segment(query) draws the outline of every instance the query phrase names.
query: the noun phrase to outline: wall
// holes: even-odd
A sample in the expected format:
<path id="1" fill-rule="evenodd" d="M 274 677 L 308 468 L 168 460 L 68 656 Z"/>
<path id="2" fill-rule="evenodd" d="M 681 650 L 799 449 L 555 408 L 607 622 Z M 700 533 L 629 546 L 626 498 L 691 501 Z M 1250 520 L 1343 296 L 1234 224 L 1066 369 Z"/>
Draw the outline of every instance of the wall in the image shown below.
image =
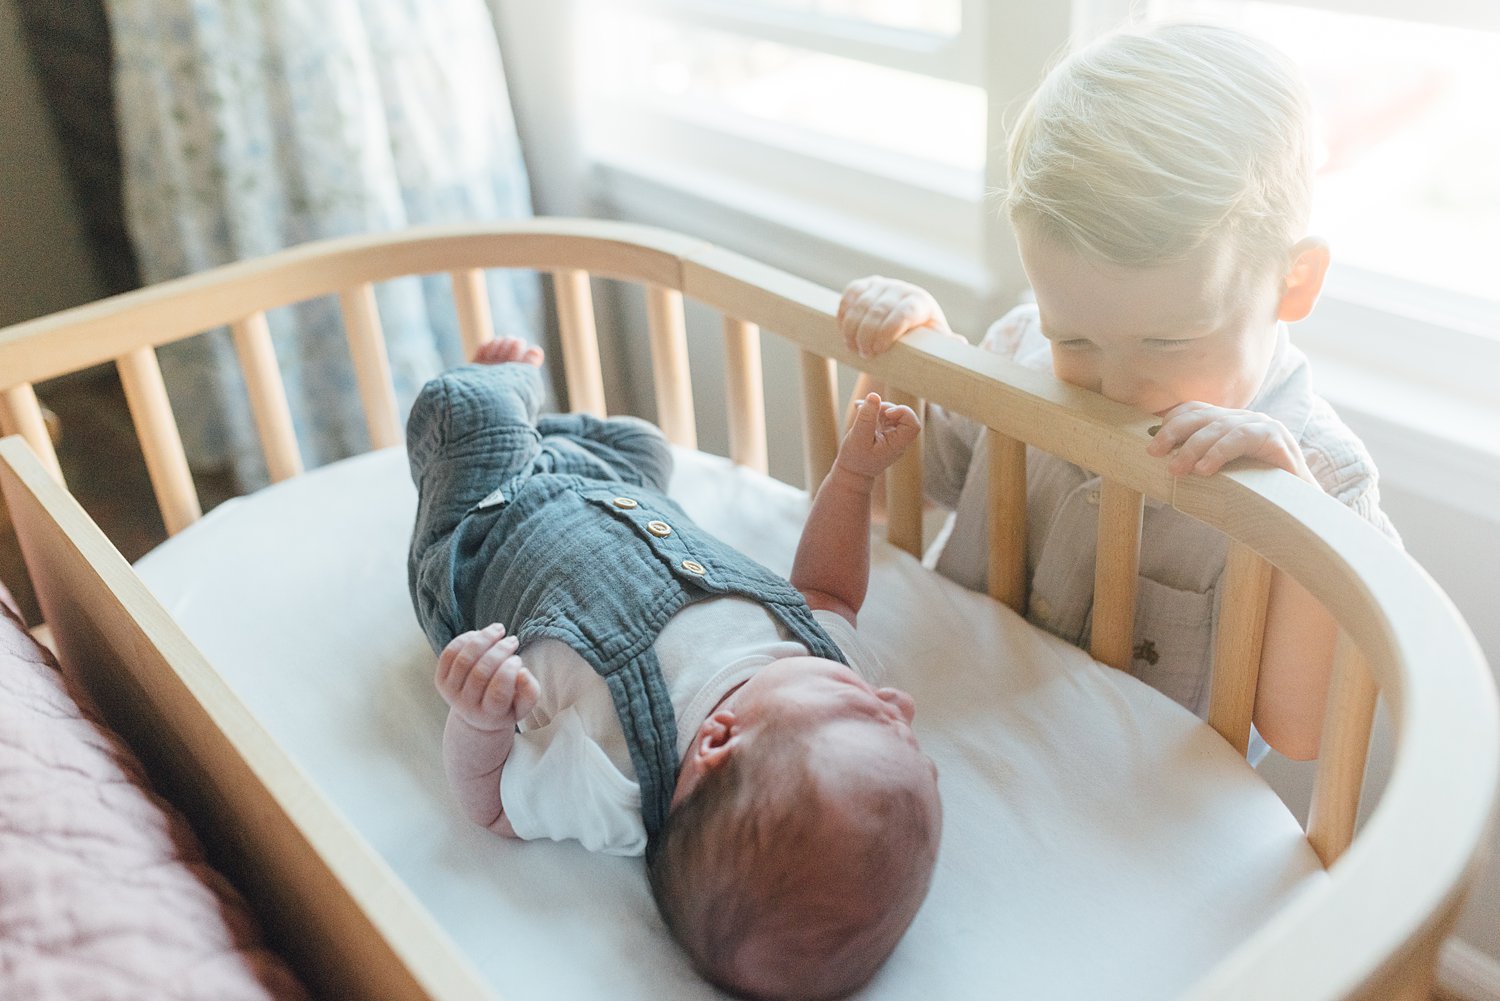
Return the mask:
<path id="1" fill-rule="evenodd" d="M 0 103 L 0 327 L 98 298 L 100 291 L 83 238 L 72 193 L 67 186 L 54 134 L 39 94 L 31 62 L 23 46 L 15 6 L 17 0 L 0 0 L 0 93 L 6 96 Z"/>

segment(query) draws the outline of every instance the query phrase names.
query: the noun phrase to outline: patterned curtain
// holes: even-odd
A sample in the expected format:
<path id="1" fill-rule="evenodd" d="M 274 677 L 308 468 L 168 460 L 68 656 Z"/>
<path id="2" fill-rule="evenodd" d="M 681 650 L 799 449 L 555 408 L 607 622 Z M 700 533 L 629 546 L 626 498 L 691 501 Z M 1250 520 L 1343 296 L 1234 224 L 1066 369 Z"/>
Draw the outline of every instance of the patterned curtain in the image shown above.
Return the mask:
<path id="1" fill-rule="evenodd" d="M 127 219 L 145 282 L 155 282 L 316 239 L 429 224 L 511 219 L 531 215 L 529 192 L 492 21 L 483 0 L 107 0 L 113 39 Z M 310 468 L 369 447 L 336 297 L 271 312 L 269 319 L 305 464 Z M 196 468 L 232 468 L 245 488 L 265 482 L 266 473 L 230 340 L 222 331 L 162 348 L 161 363 L 190 461 Z M 382 283 L 376 292 L 399 404 L 404 412 L 427 377 L 461 361 L 461 349 L 446 275 Z M 491 271 L 489 289 L 496 328 L 541 340 L 538 281 L 533 273 Z"/>

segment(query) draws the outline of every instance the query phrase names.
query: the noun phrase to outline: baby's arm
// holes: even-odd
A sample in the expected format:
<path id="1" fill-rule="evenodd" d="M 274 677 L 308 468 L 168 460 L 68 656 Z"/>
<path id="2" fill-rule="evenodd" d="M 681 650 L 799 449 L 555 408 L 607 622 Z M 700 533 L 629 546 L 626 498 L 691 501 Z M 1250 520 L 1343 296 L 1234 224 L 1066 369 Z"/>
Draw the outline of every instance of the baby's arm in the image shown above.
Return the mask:
<path id="1" fill-rule="evenodd" d="M 517 720 L 529 714 L 536 703 L 540 687 L 515 652 L 519 641 L 513 636 L 507 636 L 504 626 L 498 623 L 481 630 L 464 633 L 453 639 L 441 653 L 435 675 L 436 686 L 450 708 L 443 739 L 444 765 L 448 780 L 466 815 L 478 824 L 507 837 L 517 836 L 503 812 L 499 780 L 514 741 Z"/>
<path id="2" fill-rule="evenodd" d="M 871 495 L 877 481 L 916 438 L 921 426 L 916 414 L 908 407 L 883 403 L 878 394 L 872 393 L 859 403 L 832 469 L 818 489 L 798 546 L 790 580 L 805 596 L 811 608 L 834 611 L 854 624 L 868 585 Z"/>
<path id="3" fill-rule="evenodd" d="M 1278 752 L 1292 759 L 1305 760 L 1317 757 L 1338 624 L 1320 602 L 1290 576 L 1273 569 L 1253 719 L 1260 734 Z M 1288 428 L 1266 414 L 1189 402 L 1167 411 L 1147 450 L 1152 455 L 1169 456 L 1168 469 L 1174 475 L 1211 475 L 1232 459 L 1248 457 L 1279 467 L 1323 489 L 1309 469 L 1301 448 Z"/>

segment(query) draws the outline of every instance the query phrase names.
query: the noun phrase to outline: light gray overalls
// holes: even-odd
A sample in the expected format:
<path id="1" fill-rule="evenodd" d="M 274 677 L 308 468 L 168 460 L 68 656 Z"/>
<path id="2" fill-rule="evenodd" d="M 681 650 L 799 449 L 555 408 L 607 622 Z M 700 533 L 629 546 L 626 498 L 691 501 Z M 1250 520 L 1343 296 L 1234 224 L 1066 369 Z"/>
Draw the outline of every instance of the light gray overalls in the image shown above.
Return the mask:
<path id="1" fill-rule="evenodd" d="M 637 419 L 565 415 L 537 418 L 542 396 L 539 371 L 529 364 L 465 365 L 427 383 L 415 403 L 407 427 L 408 454 L 420 500 L 408 563 L 409 585 L 418 617 L 435 652 L 463 632 L 500 621 L 522 644 L 544 636 L 566 642 L 607 681 L 639 781 L 649 854 L 668 813 L 678 768 L 675 717 L 653 646 L 667 620 L 688 603 L 712 596 L 735 595 L 758 601 L 814 656 L 845 662 L 843 654 L 816 623 L 802 596 L 787 581 L 697 527 L 666 493 L 672 455 L 658 428 Z"/>

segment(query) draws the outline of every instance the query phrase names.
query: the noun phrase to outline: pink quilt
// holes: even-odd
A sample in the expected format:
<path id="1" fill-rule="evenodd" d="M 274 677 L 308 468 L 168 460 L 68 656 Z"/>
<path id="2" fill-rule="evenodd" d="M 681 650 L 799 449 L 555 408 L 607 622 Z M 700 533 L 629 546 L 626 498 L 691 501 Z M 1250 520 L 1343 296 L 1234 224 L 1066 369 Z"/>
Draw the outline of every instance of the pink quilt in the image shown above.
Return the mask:
<path id="1" fill-rule="evenodd" d="M 75 698 L 50 655 L 34 642 L 8 607 L 0 585 L 0 997 L 8 1000 L 129 1001 L 306 999 L 307 994 L 282 961 L 261 944 L 253 917 L 234 889 L 205 863 L 193 833 L 175 809 L 151 792 L 136 759 Z"/>

